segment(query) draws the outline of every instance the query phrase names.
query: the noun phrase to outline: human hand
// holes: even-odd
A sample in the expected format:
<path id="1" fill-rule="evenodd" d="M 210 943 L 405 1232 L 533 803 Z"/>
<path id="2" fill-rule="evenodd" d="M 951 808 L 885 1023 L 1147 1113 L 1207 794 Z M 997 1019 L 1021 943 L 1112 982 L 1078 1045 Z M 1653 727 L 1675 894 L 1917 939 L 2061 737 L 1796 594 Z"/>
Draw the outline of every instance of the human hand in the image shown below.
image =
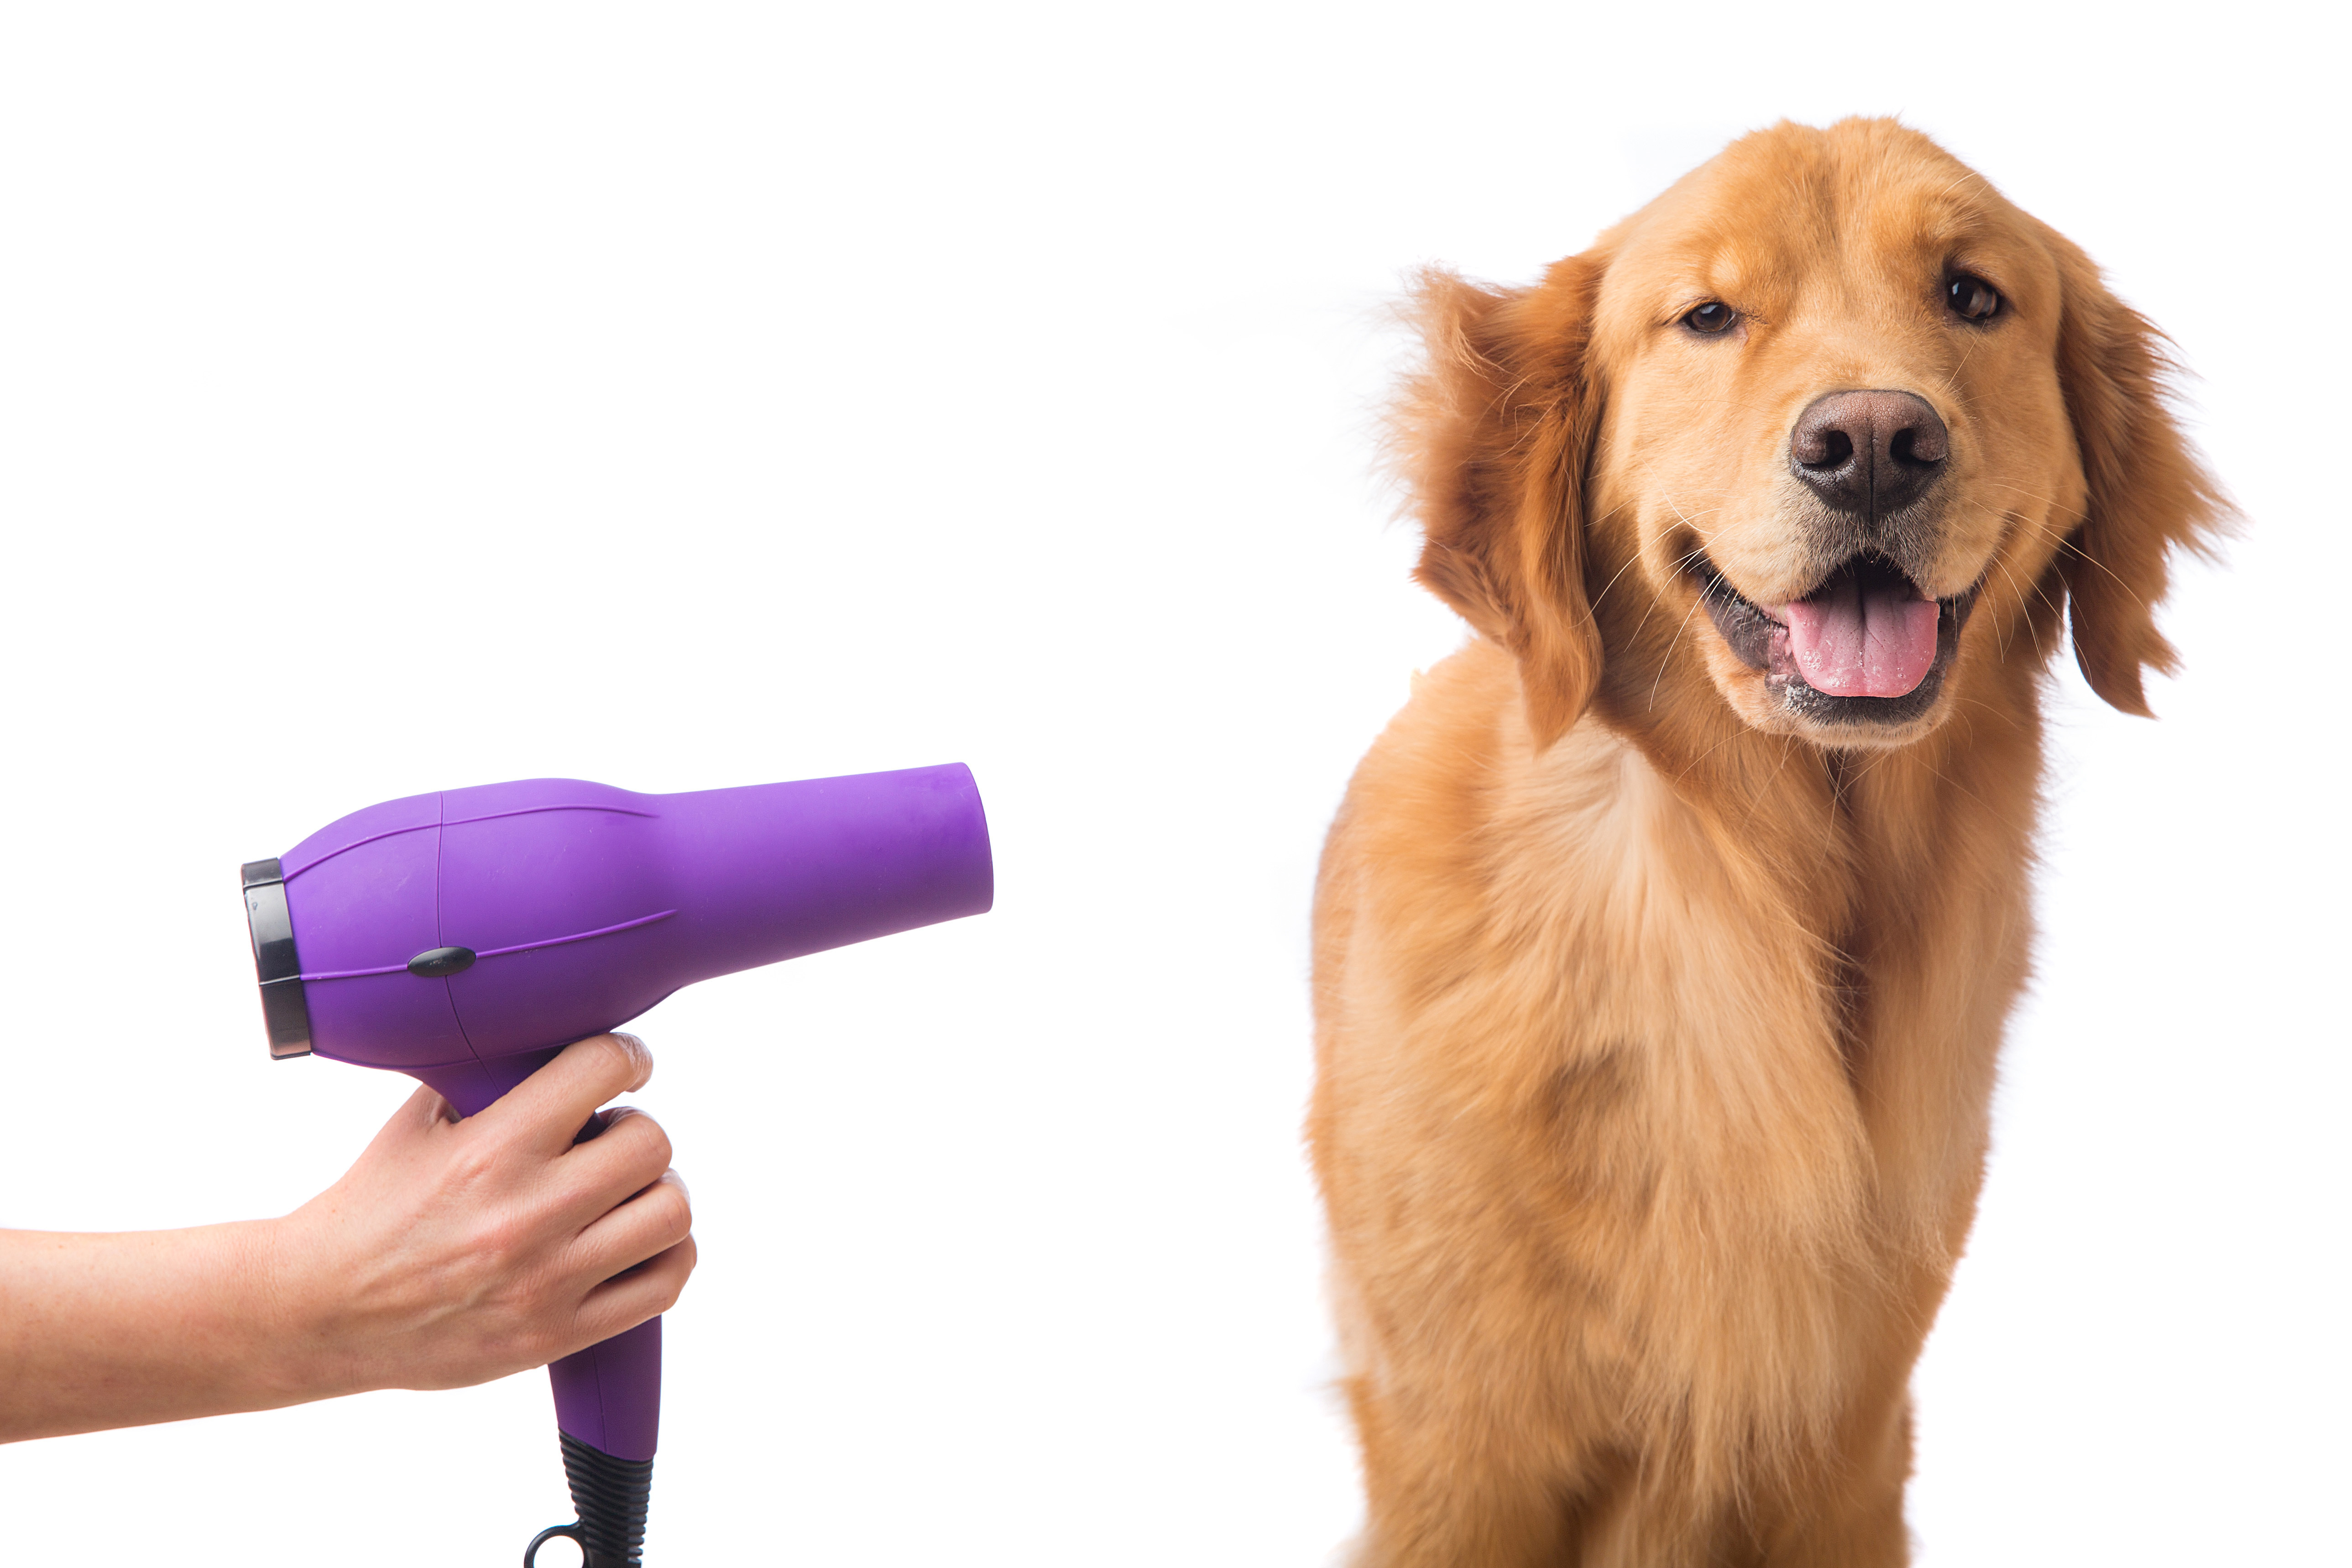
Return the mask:
<path id="1" fill-rule="evenodd" d="M 596 1115 L 602 1130 L 576 1144 L 573 1138 L 604 1101 L 645 1085 L 652 1071 L 652 1056 L 635 1037 L 614 1033 L 579 1041 L 484 1111 L 460 1121 L 438 1093 L 420 1088 L 335 1185 L 268 1229 L 260 1267 L 270 1282 L 285 1369 L 310 1398 L 381 1387 L 436 1388 L 472 1384 L 550 1362 L 635 1326 L 673 1305 L 696 1262 L 688 1194 L 673 1169 L 669 1140 L 652 1118 L 629 1107 Z"/>
<path id="2" fill-rule="evenodd" d="M 276 1407 L 379 1387 L 439 1388 L 478 1383 L 549 1362 L 634 1326 L 671 1306 L 696 1262 L 687 1190 L 668 1166 L 670 1143 L 653 1119 L 627 1108 L 598 1116 L 601 1136 L 573 1141 L 597 1106 L 647 1081 L 652 1058 L 635 1037 L 610 1034 L 578 1042 L 483 1112 L 460 1121 L 439 1094 L 420 1089 L 331 1189 L 288 1217 L 166 1231 L 91 1234 L 0 1231 L 0 1441 Z"/>

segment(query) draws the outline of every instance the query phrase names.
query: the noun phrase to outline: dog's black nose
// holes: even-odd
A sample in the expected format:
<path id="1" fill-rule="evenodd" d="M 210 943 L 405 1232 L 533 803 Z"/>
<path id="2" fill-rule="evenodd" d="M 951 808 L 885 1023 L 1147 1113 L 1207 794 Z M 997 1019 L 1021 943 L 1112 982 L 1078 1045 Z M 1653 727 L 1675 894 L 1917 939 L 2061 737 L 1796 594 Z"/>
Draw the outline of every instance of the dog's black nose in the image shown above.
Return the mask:
<path id="1" fill-rule="evenodd" d="M 1895 390 L 1832 392 L 1807 406 L 1790 432 L 1790 451 L 1791 470 L 1833 509 L 1875 520 L 1899 509 L 1922 495 L 1942 470 L 1948 454 L 1948 432 L 1942 419 L 1923 397 Z"/>

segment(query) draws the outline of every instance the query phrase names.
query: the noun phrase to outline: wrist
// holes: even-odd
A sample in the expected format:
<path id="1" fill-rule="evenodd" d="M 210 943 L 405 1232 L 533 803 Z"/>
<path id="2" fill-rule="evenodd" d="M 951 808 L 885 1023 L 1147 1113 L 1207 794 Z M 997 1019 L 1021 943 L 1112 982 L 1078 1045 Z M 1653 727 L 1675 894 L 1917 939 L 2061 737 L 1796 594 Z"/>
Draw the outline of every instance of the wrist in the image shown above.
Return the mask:
<path id="1" fill-rule="evenodd" d="M 221 1226 L 225 1270 L 233 1286 L 226 1293 L 233 1332 L 240 1331 L 242 1372 L 257 1393 L 266 1390 L 271 1405 L 289 1405 L 359 1392 L 372 1385 L 358 1374 L 356 1359 L 337 1331 L 341 1315 L 333 1310 L 332 1282 L 298 1236 L 302 1216 L 297 1215 Z"/>

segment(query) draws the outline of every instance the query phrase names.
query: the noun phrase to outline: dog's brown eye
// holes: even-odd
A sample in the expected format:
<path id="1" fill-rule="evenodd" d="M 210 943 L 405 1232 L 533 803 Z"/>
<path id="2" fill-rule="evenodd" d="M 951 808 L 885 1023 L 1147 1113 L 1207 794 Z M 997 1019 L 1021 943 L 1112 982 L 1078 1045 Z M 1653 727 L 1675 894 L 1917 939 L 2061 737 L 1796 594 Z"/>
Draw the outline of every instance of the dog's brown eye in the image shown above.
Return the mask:
<path id="1" fill-rule="evenodd" d="M 1948 285 L 1947 295 L 1949 308 L 1962 318 L 1972 321 L 1985 321 L 1996 314 L 2001 305 L 2001 296 L 1989 284 L 1977 277 L 1963 274 L 1953 277 Z"/>
<path id="2" fill-rule="evenodd" d="M 1737 313 L 1720 301 L 1711 301 L 1688 311 L 1683 319 L 1684 323 L 1694 331 L 1704 334 L 1718 334 L 1728 329 L 1737 319 Z"/>

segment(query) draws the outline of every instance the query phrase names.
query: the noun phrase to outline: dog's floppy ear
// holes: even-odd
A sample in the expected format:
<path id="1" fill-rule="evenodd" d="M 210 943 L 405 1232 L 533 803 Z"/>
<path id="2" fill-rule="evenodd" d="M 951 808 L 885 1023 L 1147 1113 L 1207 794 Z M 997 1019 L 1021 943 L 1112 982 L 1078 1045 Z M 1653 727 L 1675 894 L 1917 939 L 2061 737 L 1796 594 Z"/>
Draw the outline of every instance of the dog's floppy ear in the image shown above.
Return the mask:
<path id="1" fill-rule="evenodd" d="M 1414 576 L 1519 660 L 1529 728 L 1539 751 L 1562 735 L 1582 713 L 1601 676 L 1601 647 L 1586 594 L 1583 488 L 1601 404 L 1586 363 L 1592 306 L 1601 268 L 1585 258 L 1570 258 L 1531 289 L 1491 289 L 1435 268 L 1422 276 L 1412 303 L 1427 352 L 1423 368 L 1407 384 L 1391 422 L 1392 450 L 1426 540 Z"/>
<path id="2" fill-rule="evenodd" d="M 2168 673 L 2176 667 L 2176 653 L 2156 626 L 2152 612 L 2167 590 L 2168 556 L 2177 546 L 2207 552 L 2227 513 L 2224 501 L 2180 433 L 2165 401 L 2177 371 L 2162 334 L 2105 288 L 2095 267 L 2081 250 L 2054 234 L 2051 237 L 2063 280 L 2057 367 L 2085 479 L 2084 514 L 2062 547 L 2058 565 L 2067 594 L 2074 646 L 2081 669 L 2095 692 L 2119 710 L 2149 717 L 2142 686 L 2145 669 Z"/>

